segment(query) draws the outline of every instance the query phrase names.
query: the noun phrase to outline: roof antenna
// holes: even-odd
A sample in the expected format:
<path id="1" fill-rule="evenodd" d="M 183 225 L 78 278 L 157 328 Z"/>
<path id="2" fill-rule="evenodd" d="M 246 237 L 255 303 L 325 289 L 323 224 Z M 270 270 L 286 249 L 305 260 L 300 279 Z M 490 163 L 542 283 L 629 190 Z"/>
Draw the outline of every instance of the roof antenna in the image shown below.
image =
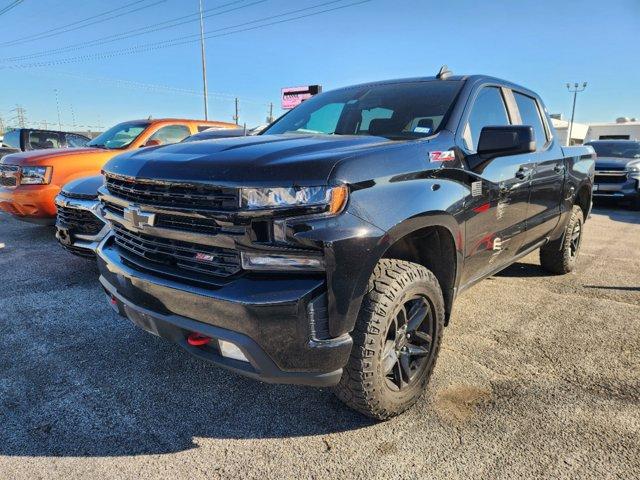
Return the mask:
<path id="1" fill-rule="evenodd" d="M 452 72 L 448 69 L 447 65 L 442 65 L 437 75 L 436 74 L 436 78 L 441 80 L 445 80 L 452 76 Z"/>

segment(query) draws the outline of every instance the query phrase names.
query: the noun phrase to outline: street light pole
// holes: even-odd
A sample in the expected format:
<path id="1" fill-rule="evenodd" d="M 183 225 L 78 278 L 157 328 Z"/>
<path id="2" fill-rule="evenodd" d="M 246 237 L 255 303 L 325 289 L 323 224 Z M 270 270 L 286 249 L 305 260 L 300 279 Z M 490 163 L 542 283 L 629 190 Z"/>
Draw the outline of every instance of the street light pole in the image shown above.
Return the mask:
<path id="1" fill-rule="evenodd" d="M 567 146 L 569 146 L 571 142 L 571 138 L 573 125 L 574 121 L 575 111 L 577 97 L 577 93 L 579 93 L 585 90 L 587 86 L 587 82 L 583 82 L 581 87 L 577 81 L 572 87 L 570 83 L 567 83 L 566 86 L 569 92 L 573 93 L 573 104 L 572 109 L 571 120 L 568 133 L 567 142 Z"/>
<path id="2" fill-rule="evenodd" d="M 202 66 L 203 86 L 204 106 L 204 110 L 205 120 L 208 120 L 208 99 L 207 84 L 206 61 L 205 49 L 204 32 L 204 28 L 203 11 L 202 0 L 199 0 L 200 26 L 200 31 Z"/>

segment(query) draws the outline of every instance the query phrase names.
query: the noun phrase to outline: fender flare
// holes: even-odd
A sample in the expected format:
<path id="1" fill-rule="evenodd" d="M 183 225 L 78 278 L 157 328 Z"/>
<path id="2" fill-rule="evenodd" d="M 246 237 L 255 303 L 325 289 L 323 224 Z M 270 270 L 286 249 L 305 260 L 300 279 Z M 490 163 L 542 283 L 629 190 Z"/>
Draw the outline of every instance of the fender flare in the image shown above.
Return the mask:
<path id="1" fill-rule="evenodd" d="M 369 280 L 378 261 L 383 258 L 387 251 L 400 240 L 408 235 L 425 228 L 434 227 L 443 227 L 450 233 L 456 253 L 453 298 L 457 289 L 464 258 L 463 251 L 464 238 L 463 228 L 451 214 L 443 211 L 433 211 L 411 217 L 395 225 L 382 236 L 372 250 L 371 254 L 367 257 L 367 262 L 360 271 L 354 286 L 353 298 L 358 300 L 352 302 L 349 309 L 348 316 L 354 325 L 364 296 L 367 292 Z"/>

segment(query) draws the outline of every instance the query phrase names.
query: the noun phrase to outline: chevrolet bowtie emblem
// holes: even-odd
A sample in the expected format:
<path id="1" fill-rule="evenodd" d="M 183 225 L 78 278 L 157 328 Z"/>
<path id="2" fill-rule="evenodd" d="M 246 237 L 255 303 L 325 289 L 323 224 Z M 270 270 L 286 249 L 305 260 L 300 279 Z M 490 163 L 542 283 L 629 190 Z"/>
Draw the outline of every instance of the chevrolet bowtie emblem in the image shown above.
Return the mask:
<path id="1" fill-rule="evenodd" d="M 142 228 L 145 226 L 153 226 L 155 223 L 155 214 L 142 211 L 139 207 L 125 207 L 123 213 L 124 219 L 137 228 Z"/>

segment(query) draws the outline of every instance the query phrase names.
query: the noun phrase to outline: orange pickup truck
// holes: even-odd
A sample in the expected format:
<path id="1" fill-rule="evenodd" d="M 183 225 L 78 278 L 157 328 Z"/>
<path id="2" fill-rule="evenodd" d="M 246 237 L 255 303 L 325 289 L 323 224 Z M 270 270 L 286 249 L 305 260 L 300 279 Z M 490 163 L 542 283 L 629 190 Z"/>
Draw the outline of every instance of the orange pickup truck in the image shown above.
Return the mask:
<path id="1" fill-rule="evenodd" d="M 78 178 L 99 174 L 103 165 L 114 156 L 125 151 L 145 147 L 179 142 L 188 136 L 209 128 L 237 128 L 237 125 L 225 122 L 176 119 L 149 119 L 121 123 L 111 128 L 88 143 L 86 148 L 43 150 L 10 154 L 0 159 L 0 209 L 22 220 L 43 224 L 55 224 L 56 208 L 54 200 L 63 185 Z"/>

